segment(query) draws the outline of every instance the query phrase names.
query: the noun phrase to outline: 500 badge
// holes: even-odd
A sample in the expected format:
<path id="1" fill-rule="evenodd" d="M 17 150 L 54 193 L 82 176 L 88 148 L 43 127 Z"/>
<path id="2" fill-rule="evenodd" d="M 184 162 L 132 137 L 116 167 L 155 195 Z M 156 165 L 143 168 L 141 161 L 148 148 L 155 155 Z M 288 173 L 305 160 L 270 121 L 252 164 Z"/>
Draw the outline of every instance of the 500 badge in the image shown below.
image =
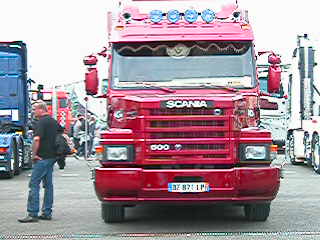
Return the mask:
<path id="1" fill-rule="evenodd" d="M 154 144 L 150 145 L 150 150 L 153 151 L 166 151 L 170 150 L 170 145 L 168 144 Z"/>

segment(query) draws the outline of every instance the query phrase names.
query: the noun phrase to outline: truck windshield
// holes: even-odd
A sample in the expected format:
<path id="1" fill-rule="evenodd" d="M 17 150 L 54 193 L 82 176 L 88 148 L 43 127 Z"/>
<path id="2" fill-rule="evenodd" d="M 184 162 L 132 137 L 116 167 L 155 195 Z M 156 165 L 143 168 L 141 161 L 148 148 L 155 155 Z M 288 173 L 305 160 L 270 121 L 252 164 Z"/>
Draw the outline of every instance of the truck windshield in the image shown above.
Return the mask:
<path id="1" fill-rule="evenodd" d="M 182 88 L 206 88 L 208 84 L 237 88 L 251 88 L 255 86 L 255 60 L 253 56 L 252 42 L 228 42 L 222 41 L 218 42 L 200 41 L 191 41 L 189 42 L 161 42 L 139 43 L 118 43 L 113 45 L 112 87 L 116 89 L 142 89 L 145 85 L 140 83 L 149 83 L 149 86 L 159 87 Z"/>

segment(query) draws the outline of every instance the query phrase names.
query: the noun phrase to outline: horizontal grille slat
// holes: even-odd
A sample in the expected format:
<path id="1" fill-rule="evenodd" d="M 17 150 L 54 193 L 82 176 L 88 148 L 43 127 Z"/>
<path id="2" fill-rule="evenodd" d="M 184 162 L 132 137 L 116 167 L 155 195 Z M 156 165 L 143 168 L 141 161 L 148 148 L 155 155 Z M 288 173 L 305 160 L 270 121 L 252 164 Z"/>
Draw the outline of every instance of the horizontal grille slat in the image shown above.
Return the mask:
<path id="1" fill-rule="evenodd" d="M 151 121 L 151 127 L 154 128 L 171 128 L 186 127 L 199 126 L 203 127 L 220 126 L 225 126 L 225 121 L 221 120 L 212 120 L 208 121 L 208 120 L 203 121 L 199 120 L 195 121 L 194 120 L 188 121 L 182 120 L 184 121 Z"/>
<path id="2" fill-rule="evenodd" d="M 197 131 L 199 132 L 164 132 L 154 133 L 150 133 L 150 138 L 152 139 L 156 139 L 175 138 L 221 138 L 226 136 L 226 133 L 224 132 L 201 132 Z"/>
<path id="3" fill-rule="evenodd" d="M 214 115 L 214 109 L 151 109 L 150 111 L 150 115 L 153 116 L 171 116 L 188 115 Z"/>

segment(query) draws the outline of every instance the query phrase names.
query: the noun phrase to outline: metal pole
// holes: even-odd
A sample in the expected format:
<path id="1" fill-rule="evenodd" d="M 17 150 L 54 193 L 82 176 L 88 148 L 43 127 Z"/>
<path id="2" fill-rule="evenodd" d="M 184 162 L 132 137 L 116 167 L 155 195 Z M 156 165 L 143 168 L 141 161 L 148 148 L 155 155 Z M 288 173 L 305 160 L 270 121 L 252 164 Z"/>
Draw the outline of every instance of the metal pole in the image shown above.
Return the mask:
<path id="1" fill-rule="evenodd" d="M 87 139 L 88 135 L 87 137 L 88 129 L 88 123 L 87 119 L 88 109 L 87 111 L 88 107 L 88 97 L 86 97 L 84 98 L 85 102 L 85 154 L 84 158 L 87 162 L 88 145 Z"/>

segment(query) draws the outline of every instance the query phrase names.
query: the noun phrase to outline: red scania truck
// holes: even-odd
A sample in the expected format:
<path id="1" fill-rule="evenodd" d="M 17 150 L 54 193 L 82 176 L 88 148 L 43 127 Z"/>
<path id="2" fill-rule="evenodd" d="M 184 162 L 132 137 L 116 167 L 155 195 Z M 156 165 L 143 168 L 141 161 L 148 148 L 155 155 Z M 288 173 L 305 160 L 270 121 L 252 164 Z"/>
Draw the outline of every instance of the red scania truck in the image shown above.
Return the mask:
<path id="1" fill-rule="evenodd" d="M 53 92 L 52 88 L 48 90 L 42 90 L 37 92 L 33 92 L 32 95 L 32 100 L 34 101 L 40 99 L 42 99 L 47 104 L 50 115 L 53 116 L 54 113 L 53 108 L 53 95 L 57 96 L 56 97 L 56 110 L 55 112 L 56 116 L 54 116 L 62 127 L 64 127 L 69 133 L 73 121 L 71 111 L 72 113 L 71 107 L 71 103 L 68 91 L 60 90 Z"/>
<path id="2" fill-rule="evenodd" d="M 270 131 L 259 128 L 259 107 L 260 89 L 256 66 L 256 54 L 254 48 L 254 36 L 245 11 L 239 9 L 236 1 L 220 7 L 215 0 L 179 1 L 143 0 L 119 1 L 119 9 L 108 14 L 108 44 L 102 52 L 88 56 L 83 60 L 87 68 L 85 80 L 87 94 L 107 98 L 108 120 L 108 130 L 101 132 L 100 145 L 96 150 L 97 158 L 102 165 L 93 171 L 95 191 L 102 204 L 102 217 L 106 223 L 123 221 L 126 207 L 147 203 L 166 204 L 204 204 L 229 203 L 244 206 L 244 212 L 247 219 L 257 221 L 265 221 L 269 215 L 271 201 L 276 197 L 280 184 L 280 168 L 271 164 L 276 155 Z M 271 53 L 269 60 L 268 86 L 271 92 L 279 91 L 281 73 L 279 57 Z M 104 76 L 105 93 L 99 95 L 97 61 L 101 57 L 108 65 L 108 76 Z"/>

